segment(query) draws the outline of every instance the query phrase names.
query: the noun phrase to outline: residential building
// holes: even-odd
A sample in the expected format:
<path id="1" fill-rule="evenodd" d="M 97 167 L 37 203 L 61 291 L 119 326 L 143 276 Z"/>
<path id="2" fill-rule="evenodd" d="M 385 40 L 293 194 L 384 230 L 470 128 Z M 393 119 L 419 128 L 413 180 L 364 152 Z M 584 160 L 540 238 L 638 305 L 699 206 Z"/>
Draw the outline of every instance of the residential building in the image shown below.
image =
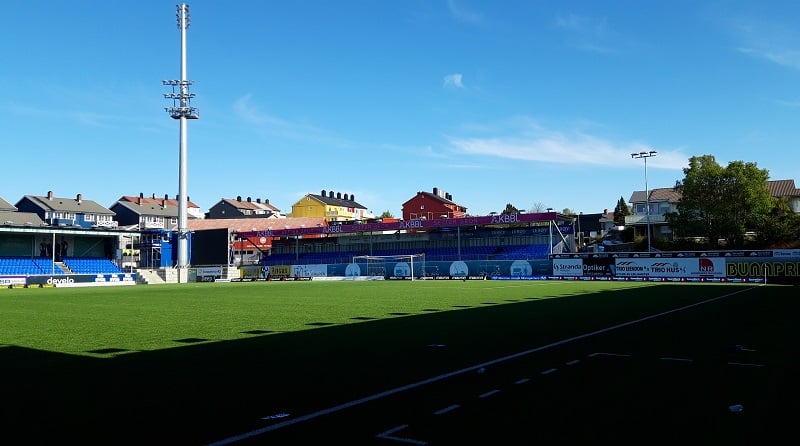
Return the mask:
<path id="1" fill-rule="evenodd" d="M 19 226 L 36 227 L 47 226 L 37 214 L 30 212 L 19 212 L 17 208 L 2 198 L 0 196 L 0 225 L 9 226 Z"/>
<path id="2" fill-rule="evenodd" d="M 794 180 L 776 180 L 767 182 L 772 197 L 777 198 L 786 198 L 793 212 L 800 214 L 800 190 L 795 185 Z"/>
<path id="3" fill-rule="evenodd" d="M 113 211 L 91 200 L 85 200 L 81 194 L 77 194 L 75 198 L 65 198 L 55 197 L 52 191 L 48 191 L 46 196 L 25 195 L 15 206 L 20 212 L 28 212 L 36 214 L 48 225 L 60 227 L 103 228 L 116 228 L 118 225 Z"/>
<path id="4" fill-rule="evenodd" d="M 580 236 L 582 235 L 583 239 L 579 240 L 579 246 L 582 246 L 592 240 L 608 233 L 608 231 L 616 227 L 614 220 L 614 212 L 604 208 L 603 213 L 594 213 L 586 214 L 582 212 L 575 217 L 575 232 Z"/>
<path id="5" fill-rule="evenodd" d="M 229 219 L 252 218 L 280 218 L 284 217 L 278 208 L 269 203 L 269 199 L 262 200 L 258 197 L 254 202 L 249 196 L 243 201 L 241 196 L 238 196 L 234 199 L 224 198 L 214 205 L 210 207 L 208 212 L 204 215 L 208 219 Z"/>
<path id="6" fill-rule="evenodd" d="M 425 220 L 452 218 L 460 218 L 465 217 L 467 208 L 453 201 L 452 195 L 434 186 L 433 192 L 421 191 L 402 205 L 402 215 L 404 220 L 427 219 Z"/>
<path id="7" fill-rule="evenodd" d="M 672 238 L 672 230 L 667 223 L 666 214 L 677 211 L 677 206 L 682 195 L 674 188 L 656 188 L 649 190 L 649 199 L 644 191 L 634 191 L 628 202 L 633 214 L 625 217 L 625 225 L 633 227 L 635 236 L 647 236 L 648 222 L 651 229 L 652 238 Z"/>
<path id="8" fill-rule="evenodd" d="M 0 211 L 17 211 L 17 208 L 10 203 L 5 200 L 1 197 L 0 198 Z"/>
<path id="9" fill-rule="evenodd" d="M 178 225 L 178 198 L 170 199 L 167 194 L 163 198 L 149 197 L 144 197 L 142 193 L 138 196 L 122 196 L 110 209 L 116 213 L 116 218 L 120 226 L 130 228 L 137 228 L 141 230 L 150 230 L 155 229 L 172 230 Z M 198 206 L 190 201 L 187 201 L 187 220 L 204 218 Z"/>
<path id="10" fill-rule="evenodd" d="M 320 194 L 308 194 L 292 205 L 292 211 L 290 216 L 296 218 L 308 218 L 321 217 L 330 222 L 362 221 L 375 218 L 374 214 L 368 211 L 366 207 L 355 201 L 355 196 L 352 194 L 322 190 Z"/>
<path id="11" fill-rule="evenodd" d="M 674 188 L 658 188 L 650 190 L 649 200 L 643 191 L 634 191 L 630 198 L 629 202 L 634 214 L 625 217 L 626 226 L 634 226 L 635 235 L 646 236 L 648 220 L 652 229 L 652 237 L 657 238 L 671 238 L 672 232 L 666 221 L 666 214 L 677 211 L 677 206 L 681 198 L 680 192 Z M 767 185 L 773 198 L 786 198 L 792 210 L 796 213 L 800 213 L 800 190 L 795 185 L 794 180 L 769 180 Z M 646 209 L 649 201 L 649 217 Z"/>

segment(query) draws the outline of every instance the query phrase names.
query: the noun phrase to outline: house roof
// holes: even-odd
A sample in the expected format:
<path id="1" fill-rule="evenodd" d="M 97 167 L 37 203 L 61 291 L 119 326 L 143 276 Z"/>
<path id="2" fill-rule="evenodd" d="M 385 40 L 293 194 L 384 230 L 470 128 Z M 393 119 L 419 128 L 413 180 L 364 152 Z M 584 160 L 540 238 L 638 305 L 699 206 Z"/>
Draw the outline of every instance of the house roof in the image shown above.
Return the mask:
<path id="1" fill-rule="evenodd" d="M 416 198 L 422 196 L 426 198 L 430 198 L 434 200 L 438 201 L 444 204 L 448 204 L 457 206 L 464 210 L 468 209 L 466 207 L 455 202 L 449 199 L 433 193 L 424 191 L 419 191 L 415 196 L 403 203 L 403 206 Z"/>
<path id="2" fill-rule="evenodd" d="M 794 180 L 770 180 L 767 185 L 772 197 L 800 197 L 800 190 L 796 186 Z M 673 188 L 657 188 L 650 190 L 650 201 L 666 201 L 672 203 L 676 203 L 680 201 L 682 194 Z M 644 191 L 634 191 L 629 201 L 631 203 L 640 203 L 646 201 Z"/>
<path id="3" fill-rule="evenodd" d="M 800 197 L 800 189 L 796 188 L 794 180 L 776 180 L 772 181 L 768 181 L 768 187 L 772 196 L 777 198 L 782 197 Z"/>
<path id="4" fill-rule="evenodd" d="M 114 212 L 92 200 L 87 200 L 82 198 L 80 193 L 74 198 L 62 198 L 51 196 L 41 196 L 25 195 L 23 199 L 28 200 L 44 210 L 67 212 L 73 212 L 79 214 L 114 215 Z"/>
<path id="5" fill-rule="evenodd" d="M 123 196 L 117 201 L 122 202 L 130 202 L 145 205 L 153 205 L 169 207 L 178 207 L 178 200 L 161 197 L 155 197 L 155 194 L 151 197 L 145 197 L 141 194 L 138 196 Z M 187 203 L 187 208 L 199 208 L 198 205 L 188 200 Z"/>
<path id="6" fill-rule="evenodd" d="M 178 206 L 172 206 L 164 207 L 157 203 L 139 204 L 135 202 L 121 200 L 111 207 L 121 206 L 126 208 L 139 215 L 156 216 L 172 218 L 177 218 L 178 214 Z"/>
<path id="7" fill-rule="evenodd" d="M 5 200 L 1 197 L 0 198 L 0 211 L 15 211 L 18 209 L 10 203 Z"/>
<path id="8" fill-rule="evenodd" d="M 0 210 L 0 224 L 4 224 L 20 226 L 40 227 L 46 225 L 43 221 L 36 213 Z"/>
<path id="9" fill-rule="evenodd" d="M 350 207 L 354 208 L 367 209 L 366 207 L 351 199 L 346 200 L 341 198 L 337 198 L 323 195 L 313 194 L 306 195 L 309 196 L 327 205 L 341 207 Z"/>
<path id="10" fill-rule="evenodd" d="M 267 201 L 253 201 L 249 198 L 246 200 L 241 200 L 240 198 L 232 199 L 226 198 L 222 198 L 220 202 L 226 203 L 238 209 L 251 210 L 263 210 L 270 211 L 275 213 L 280 212 L 280 209 L 272 205 Z"/>
<path id="11" fill-rule="evenodd" d="M 293 229 L 305 227 L 308 228 L 328 225 L 325 219 L 321 217 L 303 217 L 269 218 L 263 218 L 212 219 L 192 220 L 187 222 L 189 231 L 196 231 L 227 228 L 234 232 L 244 232 L 268 230 Z"/>
<path id="12" fill-rule="evenodd" d="M 649 190 L 649 201 L 656 201 L 672 203 L 680 202 L 681 194 L 673 188 L 656 188 Z M 645 191 L 634 191 L 629 200 L 629 203 L 643 203 L 647 201 L 646 195 Z"/>

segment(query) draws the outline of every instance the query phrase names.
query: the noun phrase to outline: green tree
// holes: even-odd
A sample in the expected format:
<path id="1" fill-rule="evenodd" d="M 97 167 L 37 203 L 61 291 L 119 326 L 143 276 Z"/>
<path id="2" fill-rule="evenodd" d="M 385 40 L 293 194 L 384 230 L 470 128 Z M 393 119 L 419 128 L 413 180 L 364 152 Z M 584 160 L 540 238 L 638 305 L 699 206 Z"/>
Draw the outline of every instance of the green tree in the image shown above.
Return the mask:
<path id="1" fill-rule="evenodd" d="M 765 248 L 796 248 L 800 246 L 800 215 L 794 213 L 788 201 L 784 196 L 780 198 L 773 198 L 773 205 L 772 209 L 756 226 L 756 240 L 759 246 Z"/>
<path id="2" fill-rule="evenodd" d="M 519 212 L 517 208 L 510 203 L 507 203 L 504 210 L 500 214 L 503 215 L 515 214 Z"/>
<path id="3" fill-rule="evenodd" d="M 725 240 L 729 248 L 743 247 L 744 235 L 748 228 L 753 228 L 766 217 L 772 207 L 770 194 L 767 184 L 769 177 L 767 169 L 759 169 L 755 163 L 746 163 L 742 161 L 732 161 L 724 168 L 718 164 L 712 154 L 689 158 L 689 167 L 683 169 L 685 178 L 675 186 L 681 194 L 681 199 L 677 206 L 677 213 L 667 214 L 668 221 L 678 236 L 696 236 L 705 237 L 712 248 L 717 247 L 719 240 Z"/>
<path id="4" fill-rule="evenodd" d="M 630 208 L 627 204 L 622 196 L 621 196 L 616 205 L 614 212 L 614 222 L 616 226 L 625 226 L 625 216 L 631 215 L 632 213 Z"/>
<path id="5" fill-rule="evenodd" d="M 388 210 L 386 210 L 381 214 L 379 218 L 394 218 L 393 214 Z"/>

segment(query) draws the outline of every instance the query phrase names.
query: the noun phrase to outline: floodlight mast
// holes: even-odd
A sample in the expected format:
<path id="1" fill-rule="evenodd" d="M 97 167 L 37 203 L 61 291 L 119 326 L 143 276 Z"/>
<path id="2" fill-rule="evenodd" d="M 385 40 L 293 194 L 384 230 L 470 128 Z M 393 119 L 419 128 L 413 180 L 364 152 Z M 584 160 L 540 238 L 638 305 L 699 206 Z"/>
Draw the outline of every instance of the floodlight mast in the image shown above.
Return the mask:
<path id="1" fill-rule="evenodd" d="M 651 242 L 650 212 L 649 194 L 647 176 L 647 158 L 656 156 L 658 151 L 652 150 L 648 151 L 642 151 L 638 153 L 632 153 L 631 157 L 635 159 L 644 159 L 645 184 L 646 204 L 646 225 L 647 233 L 648 253 L 652 251 Z"/>
<path id="2" fill-rule="evenodd" d="M 178 204 L 178 226 L 177 265 L 179 272 L 179 282 L 188 264 L 188 243 L 187 236 L 188 232 L 187 215 L 188 200 L 187 187 L 187 119 L 199 119 L 198 109 L 191 105 L 191 100 L 195 95 L 189 92 L 189 88 L 193 81 L 187 80 L 186 31 L 190 24 L 189 5 L 184 3 L 176 6 L 177 25 L 181 33 L 181 47 L 180 80 L 164 80 L 162 84 L 171 86 L 171 93 L 165 93 L 164 98 L 173 100 L 173 105 L 165 109 L 173 119 L 179 120 L 179 189 L 177 198 Z"/>

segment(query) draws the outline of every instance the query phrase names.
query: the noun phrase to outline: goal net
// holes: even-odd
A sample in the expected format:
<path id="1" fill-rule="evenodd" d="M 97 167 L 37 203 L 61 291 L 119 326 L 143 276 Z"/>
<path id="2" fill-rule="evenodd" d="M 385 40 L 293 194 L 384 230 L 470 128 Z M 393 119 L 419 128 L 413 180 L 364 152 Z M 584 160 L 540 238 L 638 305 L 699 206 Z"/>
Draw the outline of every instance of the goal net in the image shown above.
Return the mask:
<path id="1" fill-rule="evenodd" d="M 369 276 L 382 276 L 386 278 L 409 278 L 413 280 L 425 271 L 425 254 L 392 255 L 381 256 L 367 255 L 355 256 L 351 259 L 353 264 L 358 266 L 362 274 Z"/>

